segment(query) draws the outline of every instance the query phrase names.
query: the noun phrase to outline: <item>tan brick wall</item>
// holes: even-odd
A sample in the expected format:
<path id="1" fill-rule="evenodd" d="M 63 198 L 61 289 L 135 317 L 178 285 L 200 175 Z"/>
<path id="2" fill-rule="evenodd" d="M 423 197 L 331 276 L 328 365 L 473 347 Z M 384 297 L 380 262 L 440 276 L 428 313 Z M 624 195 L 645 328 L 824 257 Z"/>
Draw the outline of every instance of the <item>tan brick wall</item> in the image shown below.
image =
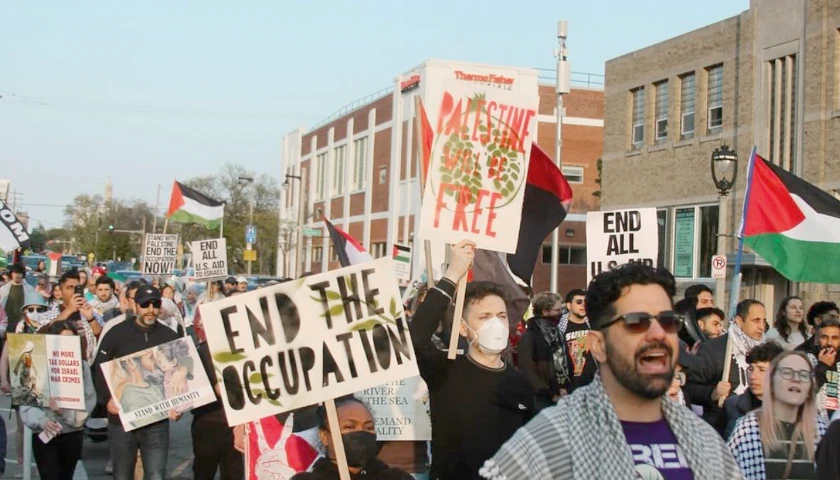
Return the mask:
<path id="1" fill-rule="evenodd" d="M 380 212 L 388 210 L 389 197 L 390 171 L 391 143 L 391 129 L 389 128 L 376 133 L 374 137 L 374 157 L 372 177 L 372 185 L 367 189 L 372 195 L 372 212 Z M 385 168 L 387 174 L 384 184 L 380 184 L 379 179 L 380 169 Z"/>

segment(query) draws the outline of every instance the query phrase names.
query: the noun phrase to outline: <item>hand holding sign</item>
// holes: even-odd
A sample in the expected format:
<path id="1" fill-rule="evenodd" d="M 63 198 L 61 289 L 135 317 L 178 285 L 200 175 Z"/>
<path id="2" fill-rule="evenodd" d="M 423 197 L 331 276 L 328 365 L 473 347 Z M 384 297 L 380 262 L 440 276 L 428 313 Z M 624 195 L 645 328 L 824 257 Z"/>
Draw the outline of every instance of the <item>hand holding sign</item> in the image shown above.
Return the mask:
<path id="1" fill-rule="evenodd" d="M 451 248 L 451 260 L 444 276 L 450 280 L 457 284 L 467 273 L 475 258 L 475 250 L 476 246 L 475 242 L 468 240 L 462 240 Z"/>

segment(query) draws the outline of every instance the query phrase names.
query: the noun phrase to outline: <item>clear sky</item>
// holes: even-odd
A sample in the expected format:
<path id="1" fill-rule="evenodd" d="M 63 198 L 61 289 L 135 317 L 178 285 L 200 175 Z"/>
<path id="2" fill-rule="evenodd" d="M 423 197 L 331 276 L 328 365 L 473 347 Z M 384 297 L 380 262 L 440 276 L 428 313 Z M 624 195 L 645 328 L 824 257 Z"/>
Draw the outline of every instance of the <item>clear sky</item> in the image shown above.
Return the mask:
<path id="1" fill-rule="evenodd" d="M 374 0 L 325 1 L 257 0 L 239 2 L 212 0 L 29 1 L 0 0 L 0 159 L 0 177 L 9 179 L 32 218 L 50 228 L 63 223 L 63 208 L 43 205 L 66 205 L 79 193 L 102 193 L 107 176 L 111 174 L 116 198 L 139 198 L 155 204 L 158 183 L 162 186 L 161 209 L 167 205 L 172 180 L 217 172 L 223 163 L 238 163 L 253 171 L 279 176 L 281 140 L 284 132 L 315 124 L 349 102 L 390 85 L 394 77 L 430 58 L 553 69 L 557 19 L 569 21 L 569 55 L 573 71 L 602 74 L 606 60 L 734 15 L 748 8 L 750 0 L 708 0 L 688 7 L 686 0 L 556 0 L 482 1 L 428 0 L 421 2 Z"/>

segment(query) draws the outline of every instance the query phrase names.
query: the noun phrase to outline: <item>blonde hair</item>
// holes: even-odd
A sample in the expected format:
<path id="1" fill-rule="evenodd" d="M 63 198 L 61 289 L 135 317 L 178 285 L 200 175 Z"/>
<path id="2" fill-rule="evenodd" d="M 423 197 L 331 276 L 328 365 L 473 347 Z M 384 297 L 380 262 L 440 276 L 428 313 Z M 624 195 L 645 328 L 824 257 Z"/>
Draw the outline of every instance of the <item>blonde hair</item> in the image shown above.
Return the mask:
<path id="1" fill-rule="evenodd" d="M 816 382 L 813 376 L 814 372 L 813 366 L 805 354 L 797 351 L 784 351 L 775 357 L 768 368 L 764 382 L 764 390 L 762 406 L 757 415 L 761 440 L 765 453 L 782 448 L 782 439 L 785 435 L 782 421 L 775 416 L 774 404 L 776 400 L 774 391 L 775 375 L 779 365 L 785 358 L 796 356 L 804 360 L 808 367 L 808 371 L 812 374 L 811 385 L 808 391 L 808 396 L 803 404 L 798 408 L 796 421 L 791 439 L 790 448 L 795 449 L 797 444 L 801 439 L 808 460 L 814 461 L 816 447 L 815 442 L 817 434 L 817 418 L 818 414 L 815 397 L 816 393 Z"/>

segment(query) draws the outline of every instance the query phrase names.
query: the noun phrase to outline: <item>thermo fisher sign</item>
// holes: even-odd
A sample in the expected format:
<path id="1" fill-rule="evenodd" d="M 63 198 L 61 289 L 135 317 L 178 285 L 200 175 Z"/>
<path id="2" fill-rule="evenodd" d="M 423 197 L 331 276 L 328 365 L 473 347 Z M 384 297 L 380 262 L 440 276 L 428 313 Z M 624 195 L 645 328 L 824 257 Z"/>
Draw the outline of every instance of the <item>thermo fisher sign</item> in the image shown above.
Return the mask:
<path id="1" fill-rule="evenodd" d="M 639 262 L 655 267 L 658 256 L 658 227 L 655 207 L 639 209 L 593 212 L 587 213 L 587 241 L 588 283 L 595 276 L 602 272 L 630 262 Z"/>

